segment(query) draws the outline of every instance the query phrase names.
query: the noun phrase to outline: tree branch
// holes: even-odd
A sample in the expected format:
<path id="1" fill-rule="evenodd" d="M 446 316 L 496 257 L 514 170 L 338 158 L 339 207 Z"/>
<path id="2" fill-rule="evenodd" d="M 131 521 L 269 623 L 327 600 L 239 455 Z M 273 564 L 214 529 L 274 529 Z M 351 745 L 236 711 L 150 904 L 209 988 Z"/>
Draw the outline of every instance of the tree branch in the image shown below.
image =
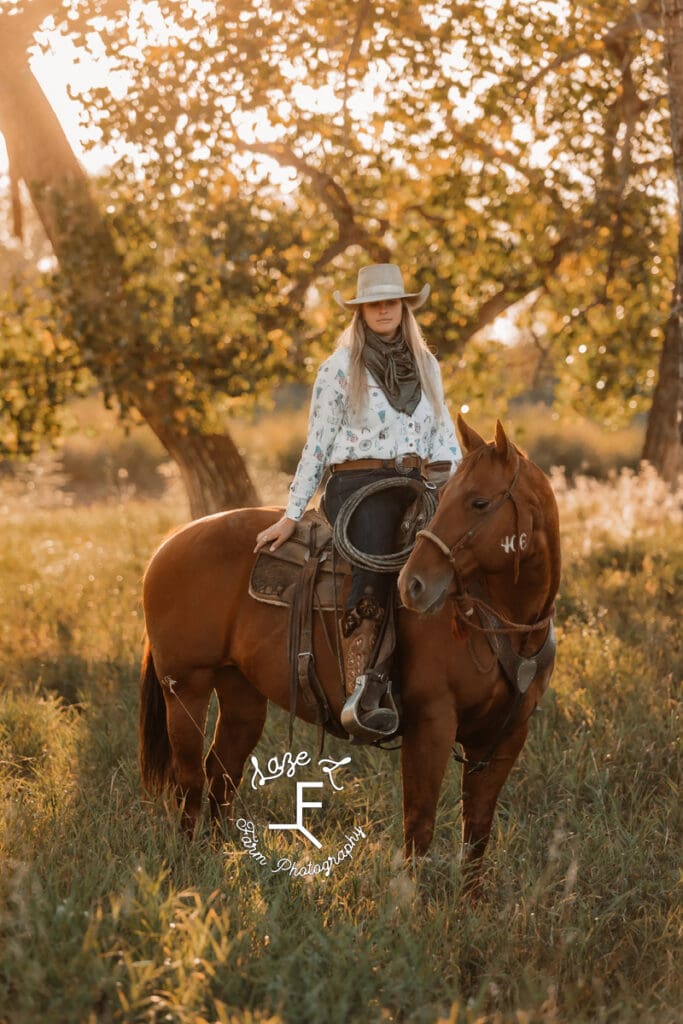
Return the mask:
<path id="1" fill-rule="evenodd" d="M 6 12 L 0 14 L 0 52 L 24 50 L 33 42 L 35 34 L 47 18 L 53 16 L 57 25 L 67 20 L 68 0 L 33 0 L 16 13 Z M 91 17 L 109 17 L 129 7 L 129 0 L 102 0 Z"/>
<path id="2" fill-rule="evenodd" d="M 640 6 L 634 9 L 622 19 L 604 33 L 599 39 L 608 49 L 617 50 L 627 37 L 635 31 L 644 31 L 648 29 L 659 31 L 660 25 L 659 0 L 645 0 Z M 559 54 L 551 61 L 537 72 L 523 87 L 522 92 L 525 97 L 549 74 L 582 55 L 593 51 L 591 46 L 582 46 Z"/>
<path id="3" fill-rule="evenodd" d="M 342 72 L 344 83 L 342 104 L 343 114 L 343 142 L 345 149 L 348 145 L 349 131 L 349 113 L 348 108 L 349 86 L 349 72 L 350 66 L 359 49 L 363 25 L 371 6 L 370 0 L 359 0 L 358 9 L 354 34 Z"/>
<path id="4" fill-rule="evenodd" d="M 10 194 L 12 221 L 12 233 L 14 237 L 20 241 L 23 241 L 23 209 L 21 200 L 20 185 L 20 178 L 13 165 L 13 153 L 8 145 L 7 149 L 8 155 L 8 167 L 10 190 Z"/>
<path id="5" fill-rule="evenodd" d="M 310 264 L 305 273 L 299 275 L 296 282 L 289 292 L 288 297 L 290 305 L 296 308 L 301 306 L 307 290 L 321 271 L 335 258 L 343 252 L 354 242 L 343 235 L 346 233 L 340 232 L 338 239 L 325 248 L 318 258 Z"/>
<path id="6" fill-rule="evenodd" d="M 544 263 L 538 264 L 530 278 L 527 274 L 517 273 L 502 284 L 498 291 L 482 304 L 461 334 L 459 340 L 463 346 L 482 329 L 490 324 L 503 312 L 537 289 L 544 286 L 546 280 L 557 268 L 564 257 L 586 233 L 586 229 L 578 228 L 569 232 L 556 242 L 552 248 L 552 256 Z"/>
<path id="7" fill-rule="evenodd" d="M 545 194 L 555 207 L 562 209 L 563 205 L 556 191 L 546 184 L 543 170 L 535 169 L 525 165 L 508 150 L 498 147 L 493 143 L 474 135 L 456 121 L 453 109 L 449 110 L 447 116 L 447 124 L 451 132 L 451 137 L 453 141 L 467 147 L 481 156 L 489 163 L 495 166 L 506 166 L 524 178 L 536 191 Z"/>
<path id="8" fill-rule="evenodd" d="M 445 228 L 448 222 L 446 217 L 435 214 L 428 213 L 425 209 L 423 204 L 410 204 L 405 207 L 405 211 L 415 211 L 428 223 L 436 226 L 440 228 Z"/>
<path id="9" fill-rule="evenodd" d="M 332 260 L 352 246 L 356 245 L 367 250 L 367 240 L 363 232 L 355 222 L 340 226 L 339 237 L 324 249 L 318 258 L 310 264 L 305 273 L 298 276 L 296 283 L 289 292 L 288 297 L 291 306 L 299 306 L 303 301 L 306 291 L 316 278 Z M 382 254 L 381 261 L 386 262 L 391 259 L 391 253 L 387 250 Z M 374 258 L 378 258 L 374 252 L 368 253 Z"/>
<path id="10" fill-rule="evenodd" d="M 46 18 L 50 16 L 56 16 L 63 6 L 62 0 L 35 0 L 16 13 L 7 12 L 0 14 L 0 33 L 4 38 L 4 43 L 16 47 L 27 47 L 33 39 L 34 34 Z"/>
<path id="11" fill-rule="evenodd" d="M 234 143 L 237 150 L 258 153 L 270 157 L 282 166 L 293 167 L 310 180 L 316 193 L 330 212 L 338 225 L 341 237 L 343 232 L 353 232 L 353 241 L 365 248 L 376 262 L 387 262 L 391 259 L 389 249 L 356 221 L 355 212 L 344 190 L 332 176 L 320 170 L 298 155 L 289 147 L 279 143 L 270 144 L 262 143 L 246 143 L 236 139 Z"/>

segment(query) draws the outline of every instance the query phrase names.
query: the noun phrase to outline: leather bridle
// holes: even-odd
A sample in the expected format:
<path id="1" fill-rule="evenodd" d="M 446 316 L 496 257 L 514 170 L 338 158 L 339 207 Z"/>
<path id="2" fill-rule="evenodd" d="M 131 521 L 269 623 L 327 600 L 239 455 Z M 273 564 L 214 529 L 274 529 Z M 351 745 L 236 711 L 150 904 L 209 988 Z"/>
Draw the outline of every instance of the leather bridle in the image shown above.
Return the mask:
<path id="1" fill-rule="evenodd" d="M 455 555 L 466 547 L 473 538 L 485 524 L 489 517 L 500 509 L 508 499 L 512 502 L 515 512 L 515 529 L 517 533 L 519 521 L 519 511 L 513 493 L 519 477 L 521 460 L 517 454 L 517 462 L 511 482 L 505 492 L 491 505 L 483 512 L 477 523 L 468 530 L 450 547 L 436 534 L 427 528 L 416 532 L 416 538 L 423 537 L 432 542 L 444 555 L 456 573 L 455 564 Z M 517 546 L 514 552 L 514 579 L 516 583 L 519 576 L 519 547 Z"/>
<path id="2" fill-rule="evenodd" d="M 453 603 L 454 619 L 464 624 L 467 630 L 474 629 L 486 635 L 491 649 L 512 689 L 512 702 L 485 755 L 478 761 L 473 763 L 453 749 L 453 757 L 467 767 L 468 774 L 481 772 L 488 767 L 499 745 L 515 724 L 529 688 L 539 671 L 551 663 L 555 653 L 555 641 L 552 623 L 553 613 L 532 624 L 515 623 L 498 613 L 479 595 L 475 596 L 466 592 L 455 564 L 455 555 L 468 545 L 477 533 L 509 499 L 513 504 L 515 516 L 515 534 L 519 529 L 519 510 L 514 492 L 519 477 L 521 460 L 517 453 L 517 462 L 509 487 L 482 514 L 481 518 L 450 547 L 435 533 L 428 529 L 419 531 L 415 537 L 424 537 L 435 545 L 451 565 L 455 579 L 455 592 L 450 595 Z M 533 656 L 527 657 L 512 648 L 510 633 L 530 634 L 544 627 L 548 627 L 548 634 L 542 646 Z M 514 554 L 514 579 L 516 583 L 519 576 L 520 550 L 517 544 Z M 476 625 L 471 619 L 476 608 L 482 625 Z M 470 645 L 473 660 L 479 668 L 478 662 Z"/>

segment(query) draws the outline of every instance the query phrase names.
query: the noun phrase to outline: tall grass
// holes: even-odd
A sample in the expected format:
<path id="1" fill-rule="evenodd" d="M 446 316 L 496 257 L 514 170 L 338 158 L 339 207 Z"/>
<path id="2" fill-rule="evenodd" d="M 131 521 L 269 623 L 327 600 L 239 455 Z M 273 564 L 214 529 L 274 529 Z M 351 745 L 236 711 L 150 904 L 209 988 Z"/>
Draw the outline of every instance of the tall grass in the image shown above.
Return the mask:
<path id="1" fill-rule="evenodd" d="M 401 864 L 400 754 L 328 742 L 327 755 L 353 758 L 330 814 L 313 818 L 326 850 L 336 850 L 345 831 L 359 823 L 367 835 L 348 860 L 326 876 L 295 879 L 263 869 L 241 846 L 236 830 L 214 844 L 205 833 L 189 845 L 178 836 L 176 815 L 141 795 L 136 765 L 137 674 L 142 626 L 138 586 L 147 556 L 181 514 L 178 507 L 154 502 L 28 511 L 5 516 L 0 561 L 2 608 L 0 623 L 0 1021 L 12 1024 L 91 1022 L 187 1022 L 193 1024 L 384 1022 L 474 1024 L 596 1022 L 671 1024 L 679 1018 L 680 950 L 675 898 L 679 828 L 676 685 L 682 676 L 680 629 L 683 540 L 680 506 L 652 477 L 625 473 L 611 484 L 555 482 L 563 513 L 565 568 L 558 608 L 559 665 L 524 752 L 499 801 L 484 896 L 476 905 L 463 899 L 458 861 L 460 774 L 454 763 L 446 778 L 431 856 L 409 872 Z M 245 779 L 242 806 L 257 822 L 291 820 L 291 782 L 253 790 Z M 257 753 L 261 762 L 287 748 L 287 718 L 273 710 Z M 300 840 L 263 831 L 259 841 L 269 853 L 299 857 Z M 316 733 L 298 724 L 293 749 L 316 753 Z"/>

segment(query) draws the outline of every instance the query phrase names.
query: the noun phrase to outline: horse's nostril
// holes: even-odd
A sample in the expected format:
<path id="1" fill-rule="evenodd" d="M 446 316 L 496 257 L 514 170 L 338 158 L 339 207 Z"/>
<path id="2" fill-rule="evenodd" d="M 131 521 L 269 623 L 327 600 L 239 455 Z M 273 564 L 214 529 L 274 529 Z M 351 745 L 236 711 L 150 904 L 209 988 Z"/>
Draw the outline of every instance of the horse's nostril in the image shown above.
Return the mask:
<path id="1" fill-rule="evenodd" d="M 417 576 L 413 576 L 410 582 L 408 589 L 409 596 L 414 599 L 420 596 L 424 589 L 424 585 L 421 579 Z"/>

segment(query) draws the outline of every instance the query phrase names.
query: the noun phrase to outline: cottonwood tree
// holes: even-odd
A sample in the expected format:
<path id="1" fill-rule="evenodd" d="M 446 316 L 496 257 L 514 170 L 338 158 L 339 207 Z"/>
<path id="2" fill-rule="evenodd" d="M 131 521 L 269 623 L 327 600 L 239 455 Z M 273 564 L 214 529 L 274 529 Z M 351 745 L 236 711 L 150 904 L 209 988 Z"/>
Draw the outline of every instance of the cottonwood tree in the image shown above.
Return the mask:
<path id="1" fill-rule="evenodd" d="M 135 157 L 122 160 L 112 192 L 112 217 L 126 220 L 126 237 L 148 237 L 147 249 L 118 252 L 121 306 L 150 327 L 157 310 L 145 284 L 133 302 L 128 273 L 144 250 L 145 279 L 154 274 L 152 254 L 166 253 L 156 298 L 175 327 L 178 306 L 196 314 L 196 306 L 227 293 L 202 271 L 209 237 L 240 284 L 229 295 L 249 301 L 236 350 L 264 334 L 279 351 L 268 357 L 304 356 L 311 340 L 325 344 L 339 328 L 324 304 L 310 305 L 313 285 L 323 294 L 346 273 L 351 281 L 359 259 L 394 259 L 430 280 L 436 296 L 430 312 L 442 355 L 453 355 L 460 379 L 474 367 L 484 393 L 486 366 L 474 341 L 502 312 L 521 307 L 538 340 L 539 358 L 551 363 L 566 401 L 612 418 L 650 406 L 650 424 L 665 421 L 672 398 L 654 390 L 670 288 L 670 162 L 659 6 L 655 3 L 427 3 L 267 2 L 182 4 L 160 1 L 152 8 L 91 1 L 70 5 L 70 18 L 57 17 L 53 31 L 66 31 L 85 48 L 97 46 L 126 77 L 126 96 L 117 101 L 106 88 L 82 97 L 105 141 L 128 143 Z M 144 332 L 132 331 L 126 314 L 119 349 L 109 355 L 80 344 L 97 376 L 152 420 L 169 406 L 182 418 L 204 359 L 208 378 L 220 371 L 215 332 L 193 334 L 197 357 L 190 371 L 167 336 L 152 358 Z M 186 223 L 203 225 L 207 209 L 225 207 L 228 218 L 208 217 L 213 225 L 188 263 L 178 245 L 169 260 L 174 208 Z M 665 473 L 671 433 L 665 429 L 648 454 Z M 252 248 L 230 244 L 227 222 L 244 224 Z M 289 174 L 297 189 L 284 198 L 274 182 L 273 166 Z M 156 202 L 159 208 L 137 232 L 130 216 Z M 148 384 L 154 371 L 152 395 L 131 388 L 126 366 Z M 163 307 L 167 291 L 184 299 Z M 70 209 L 70 227 L 85 225 Z M 191 425 L 204 416 L 202 400 Z M 113 240 L 113 225 L 99 214 Z"/>
<path id="2" fill-rule="evenodd" d="M 62 5 L 39 2 L 4 10 L 0 18 L 0 128 L 7 144 L 12 180 L 25 182 L 60 266 L 55 283 L 64 320 L 58 332 L 72 339 L 83 367 L 93 373 L 108 396 L 114 393 L 124 409 L 134 406 L 179 465 L 187 490 L 193 516 L 231 505 L 254 503 L 257 497 L 239 452 L 229 436 L 207 428 L 197 388 L 194 399 L 198 414 L 188 402 L 182 376 L 191 374 L 193 355 L 190 344 L 184 361 L 163 352 L 164 336 L 160 327 L 150 337 L 150 324 L 154 320 L 156 295 L 147 287 L 141 296 L 129 248 L 122 247 L 111 220 L 106 216 L 28 64 L 27 48 L 35 31 L 48 14 L 63 15 Z M 34 394 L 40 399 L 39 388 L 23 382 L 24 399 Z M 23 415 L 29 404 L 18 398 Z M 10 393 L 9 402 L 18 400 Z"/>
<path id="3" fill-rule="evenodd" d="M 670 302 L 672 241 L 671 164 L 659 0 L 641 2 L 440 4 L 303 3 L 255 2 L 204 6 L 201 26 L 192 7 L 160 2 L 168 30 L 148 47 L 139 47 L 140 27 L 113 23 L 104 36 L 108 52 L 124 66 L 133 83 L 123 102 L 113 106 L 103 92 L 87 97 L 109 139 L 125 138 L 153 157 L 152 165 L 180 178 L 207 153 L 242 180 L 247 159 L 272 161 L 295 175 L 312 226 L 303 251 L 290 247 L 291 266 L 274 272 L 294 301 L 315 278 L 330 290 L 329 263 L 350 273 L 360 245 L 371 258 L 383 258 L 383 249 L 402 262 L 422 269 L 434 286 L 433 314 L 442 354 L 457 354 L 461 371 L 474 362 L 482 394 L 486 391 L 485 369 L 470 341 L 497 317 L 522 302 L 526 319 L 532 310 L 540 358 L 553 362 L 561 400 L 613 423 L 644 410 L 649 413 L 648 457 L 668 477 L 679 440 L 670 429 L 672 396 L 656 386 L 660 358 L 666 368 L 658 379 L 672 382 L 664 331 Z M 372 101 L 360 105 L 357 98 L 372 89 Z M 311 273 L 294 276 L 305 261 Z M 137 111 L 132 127 L 129 114 L 131 100 Z"/>

